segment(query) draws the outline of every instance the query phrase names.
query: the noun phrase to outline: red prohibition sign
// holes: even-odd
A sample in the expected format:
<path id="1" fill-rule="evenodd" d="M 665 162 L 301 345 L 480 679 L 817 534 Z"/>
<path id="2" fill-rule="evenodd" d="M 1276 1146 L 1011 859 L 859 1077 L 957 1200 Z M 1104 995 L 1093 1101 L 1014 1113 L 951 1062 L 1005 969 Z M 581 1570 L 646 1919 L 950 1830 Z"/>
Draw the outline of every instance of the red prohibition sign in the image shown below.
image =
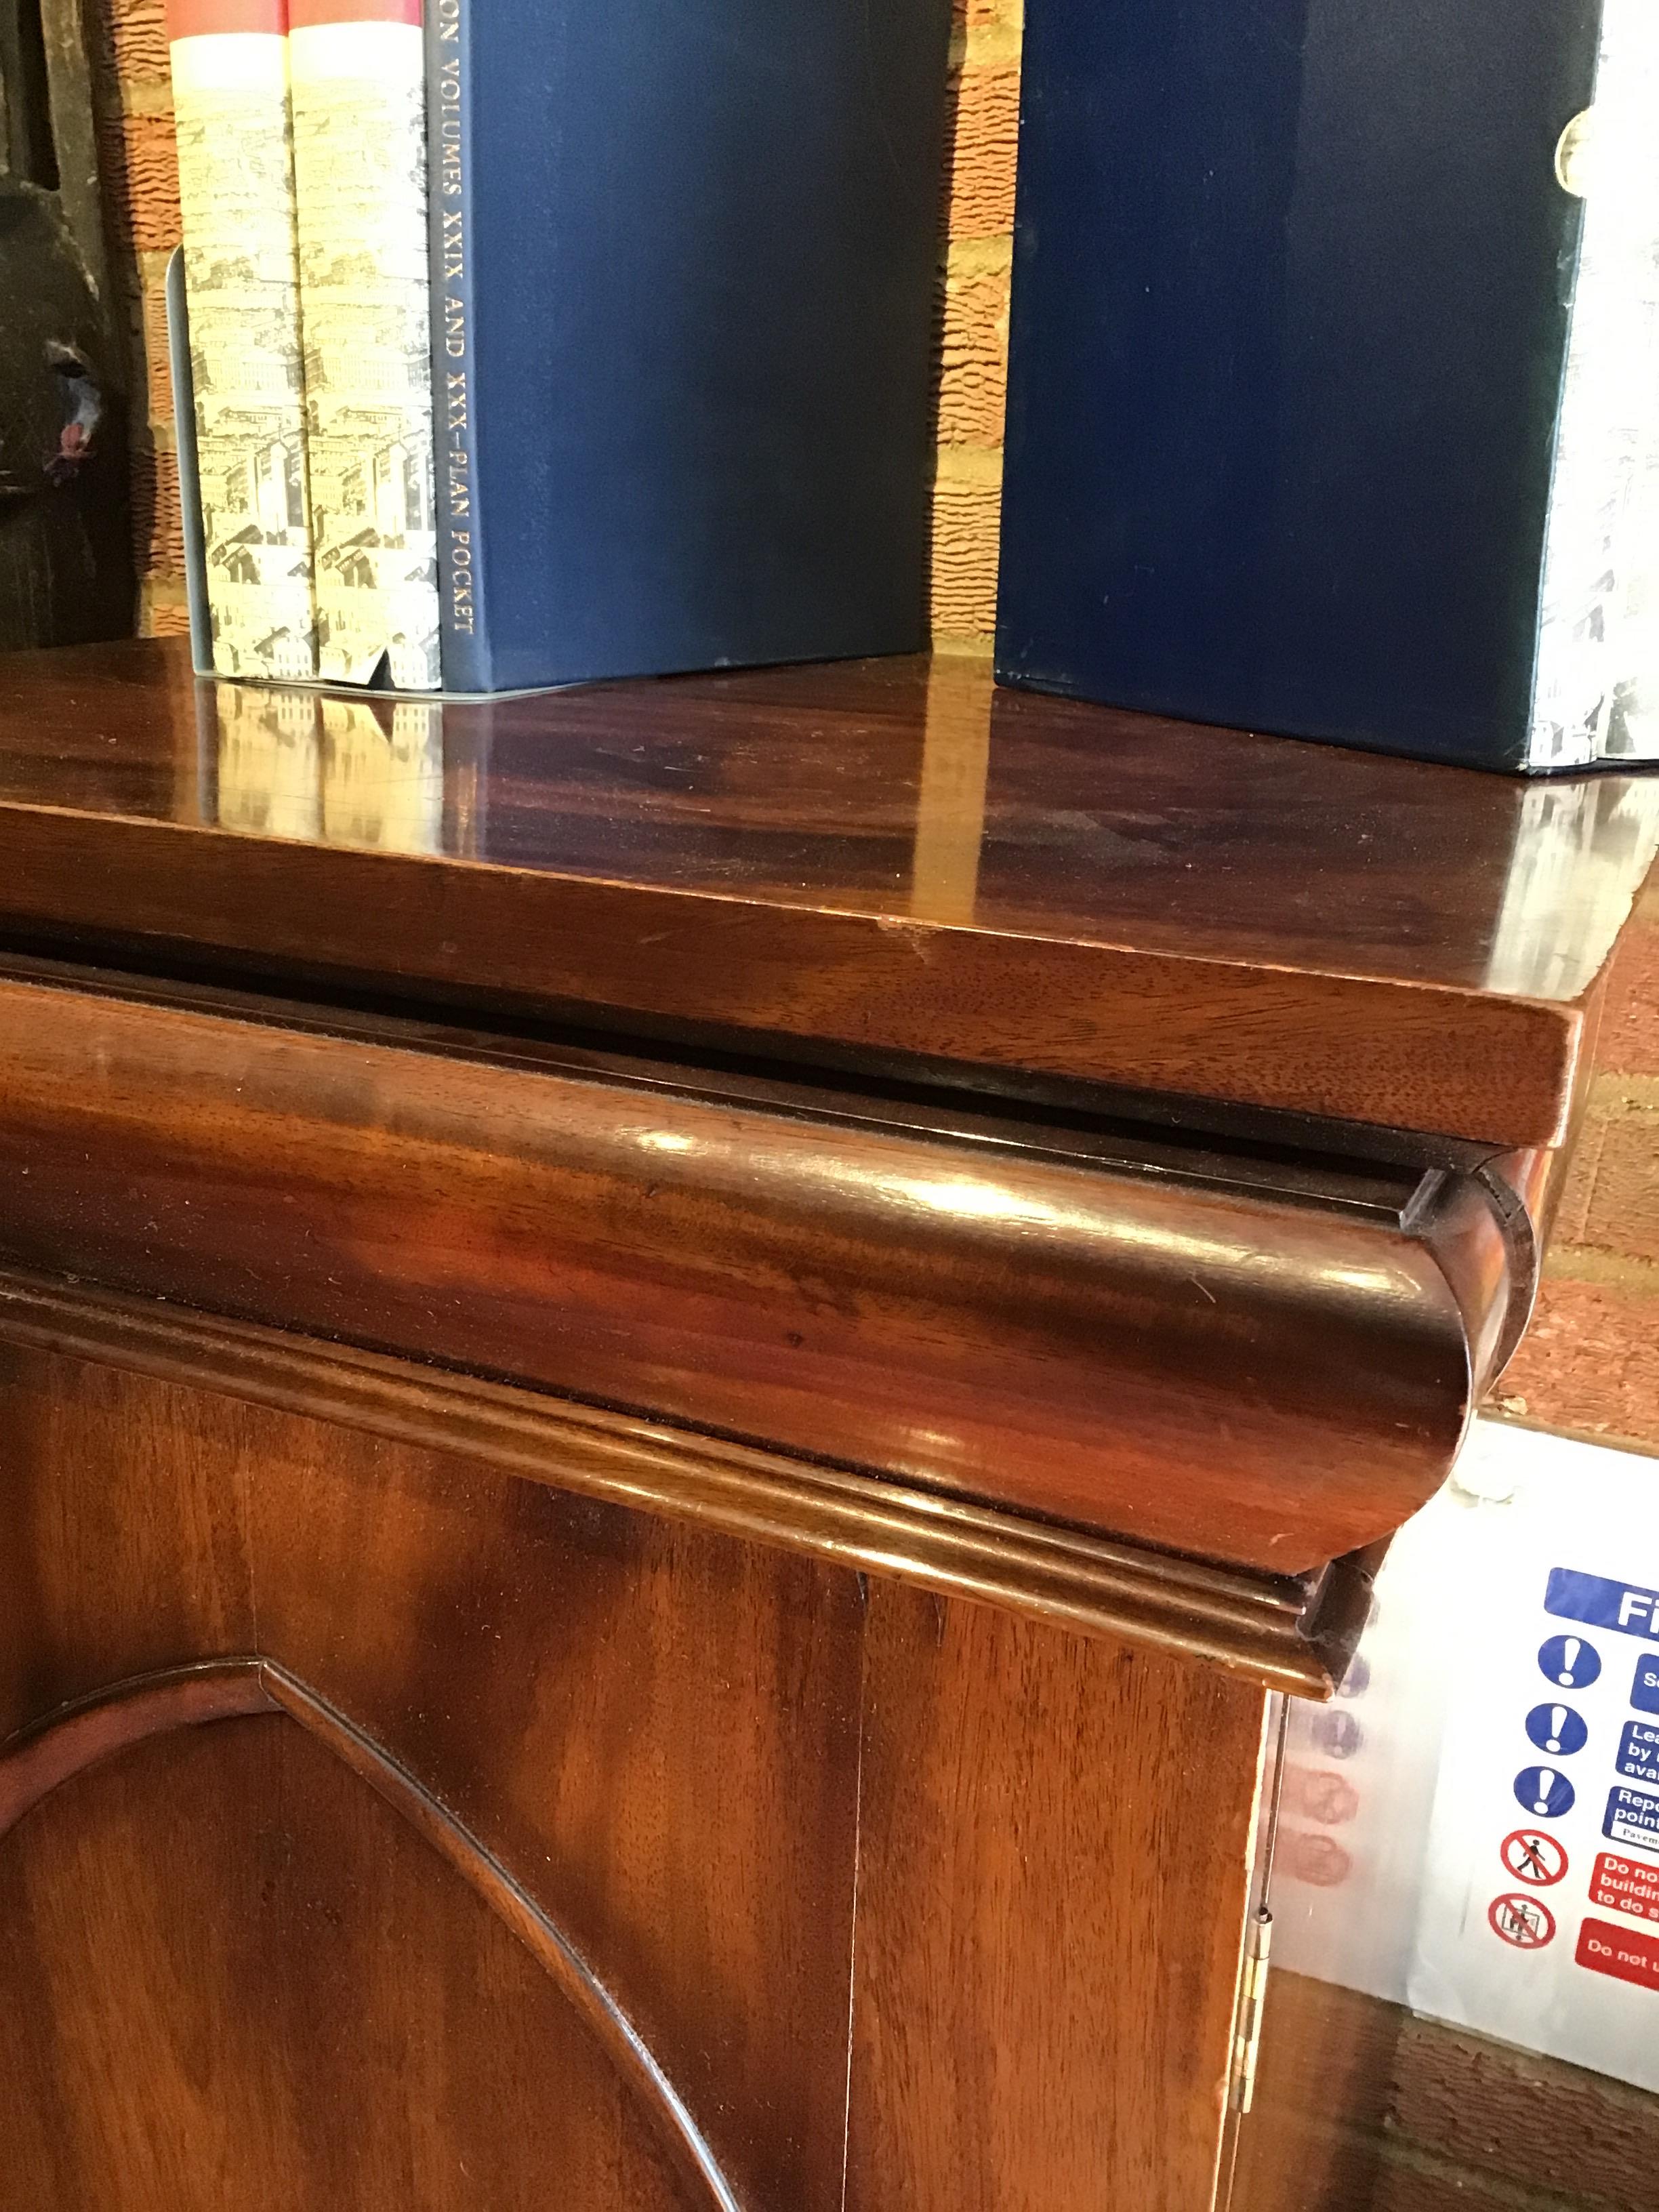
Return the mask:
<path id="1" fill-rule="evenodd" d="M 1504 1865 L 1512 1876 L 1536 1887 L 1551 1886 L 1560 1881 L 1568 1870 L 1569 1861 L 1565 1849 L 1553 1835 L 1523 1828 L 1506 1836 L 1500 1850 Z"/>
<path id="2" fill-rule="evenodd" d="M 1532 1897 L 1518 1893 L 1497 1896 L 1489 1906 L 1488 1919 L 1494 1932 L 1504 1941 L 1522 1949 L 1542 1948 L 1553 1939 L 1556 1930 L 1553 1917 L 1542 1903 Z"/>

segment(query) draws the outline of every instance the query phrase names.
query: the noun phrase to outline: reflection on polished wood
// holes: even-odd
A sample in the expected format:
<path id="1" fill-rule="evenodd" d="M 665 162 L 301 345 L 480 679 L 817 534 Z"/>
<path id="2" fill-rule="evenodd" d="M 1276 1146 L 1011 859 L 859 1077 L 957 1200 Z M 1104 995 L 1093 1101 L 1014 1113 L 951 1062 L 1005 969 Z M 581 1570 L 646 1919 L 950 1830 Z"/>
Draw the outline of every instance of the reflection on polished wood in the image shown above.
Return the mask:
<path id="1" fill-rule="evenodd" d="M 0 2212 L 440 2212 L 565 2200 L 587 2212 L 1214 2212 L 1239 2130 L 1242 1961 L 1260 1890 L 1275 1691 L 1328 1695 L 1350 1655 L 1388 1534 L 1433 1491 L 1526 1322 L 1607 958 L 1659 836 L 1659 781 L 1535 786 L 993 692 L 969 659 L 747 672 L 458 707 L 194 684 L 178 652 L 139 645 L 0 664 Z"/>
<path id="2" fill-rule="evenodd" d="M 982 663 L 963 657 L 938 656 L 930 665 L 927 680 L 921 774 L 916 796 L 910 910 L 918 919 L 941 923 L 973 924 L 977 913 L 979 867 L 984 846 L 990 749 L 990 714 L 983 709 L 984 673 Z"/>
<path id="3" fill-rule="evenodd" d="M 890 1106 L 886 1118 L 808 1085 L 662 1083 L 648 1064 L 567 1059 L 380 1018 L 295 1028 L 281 1005 L 118 994 L 39 964 L 0 983 L 2 1255 L 21 1265 L 520 1380 L 1271 1572 L 1304 1572 L 1390 1533 L 1443 1481 L 1508 1313 L 1526 1311 L 1536 1270 L 1477 1176 L 1342 1170 L 1004 1117 Z"/>
<path id="4" fill-rule="evenodd" d="M 1559 1139 L 1596 981 L 1659 839 L 1659 785 L 1630 775 L 1544 786 L 1004 692 L 971 660 L 896 660 L 672 679 L 436 709 L 194 684 L 179 648 L 146 643 L 10 658 L 0 670 L 0 921 L 15 935 L 188 951 L 248 973 L 319 975 L 481 1005 L 829 1052 L 922 1054 L 962 1071 L 1004 1068 L 1521 1146 Z"/>
<path id="5" fill-rule="evenodd" d="M 1341 1677 L 1370 1603 L 1369 1578 L 1356 1567 L 1299 1577 L 1255 1573 L 1170 1555 L 867 1476 L 730 1443 L 524 1390 L 248 1324 L 181 1312 L 164 1303 L 0 1272 L 0 1343 L 60 1353 L 190 1387 L 210 1384 L 251 1404 L 343 1425 L 615 1504 L 644 1509 L 731 1536 L 906 1582 L 939 1596 L 965 1598 L 1091 1637 L 1130 1635 L 1140 1644 L 1220 1665 L 1269 1687 L 1325 1697 Z"/>

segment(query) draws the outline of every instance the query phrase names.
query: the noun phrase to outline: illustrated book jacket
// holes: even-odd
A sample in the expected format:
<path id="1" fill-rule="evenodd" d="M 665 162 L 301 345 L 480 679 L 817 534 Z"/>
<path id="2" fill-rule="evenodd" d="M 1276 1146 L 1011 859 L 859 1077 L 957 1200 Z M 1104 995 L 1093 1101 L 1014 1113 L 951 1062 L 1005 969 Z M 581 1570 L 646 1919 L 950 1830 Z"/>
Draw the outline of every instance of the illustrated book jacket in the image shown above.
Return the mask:
<path id="1" fill-rule="evenodd" d="M 282 0 L 170 0 L 167 14 L 187 283 L 202 536 L 214 666 L 221 675 L 277 678 L 313 678 L 317 666 L 285 15 Z"/>
<path id="2" fill-rule="evenodd" d="M 289 52 L 319 675 L 362 685 L 382 678 L 397 689 L 435 689 L 441 682 L 433 477 L 424 58 L 419 0 L 290 0 Z"/>
<path id="3" fill-rule="evenodd" d="M 1029 0 L 1024 55 L 997 653 L 1001 681 L 1182 717 L 1519 771 L 1659 756 L 1659 8 L 1646 0 L 1484 0 L 1399 9 L 1336 0 L 1205 0 L 1173 10 L 1158 0 Z"/>
<path id="4" fill-rule="evenodd" d="M 930 460 L 929 364 L 949 14 L 946 0 L 702 0 L 695 9 L 662 0 L 430 0 L 427 23 L 437 510 L 444 686 L 471 692 L 711 666 L 912 651 L 925 641 Z"/>

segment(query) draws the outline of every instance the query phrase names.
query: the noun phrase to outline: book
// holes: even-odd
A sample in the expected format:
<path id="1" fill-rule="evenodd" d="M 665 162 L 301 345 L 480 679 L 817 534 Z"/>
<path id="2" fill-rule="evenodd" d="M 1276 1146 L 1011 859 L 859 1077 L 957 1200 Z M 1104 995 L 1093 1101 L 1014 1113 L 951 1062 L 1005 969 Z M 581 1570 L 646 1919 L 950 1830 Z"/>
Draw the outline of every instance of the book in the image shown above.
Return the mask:
<path id="1" fill-rule="evenodd" d="M 1659 13 L 1648 0 L 1602 0 L 1550 10 L 1526 0 L 1475 0 L 1417 11 L 1206 0 L 1173 12 L 1152 0 L 1030 0 L 1024 44 L 997 649 L 999 679 L 1130 708 L 1513 771 L 1542 771 L 1659 755 L 1659 173 L 1650 149 L 1659 105 Z"/>
<path id="2" fill-rule="evenodd" d="M 441 681 L 433 472 L 427 234 L 424 57 L 419 0 L 290 0 L 289 57 L 319 674 L 337 682 L 434 690 Z"/>
<path id="3" fill-rule="evenodd" d="M 929 367 L 949 13 L 945 0 L 871 9 L 860 0 L 612 0 L 602 8 L 560 0 L 434 0 L 428 16 L 434 380 L 443 681 L 449 690 L 486 691 L 702 667 L 912 651 L 925 641 L 931 462 Z"/>
<path id="4" fill-rule="evenodd" d="M 204 565 L 214 666 L 223 676 L 313 678 L 317 664 L 283 0 L 168 0 L 167 22 L 178 145 Z"/>
<path id="5" fill-rule="evenodd" d="M 1659 172 L 1650 144 L 1659 118 L 1659 16 L 1649 0 L 1604 0 L 1593 106 L 1570 122 L 1558 145 L 1556 173 L 1564 190 L 1582 202 L 1583 214 L 1558 418 L 1551 501 L 1546 526 L 1532 746 L 1534 764 L 1571 766 L 1594 758 L 1659 758 Z"/>

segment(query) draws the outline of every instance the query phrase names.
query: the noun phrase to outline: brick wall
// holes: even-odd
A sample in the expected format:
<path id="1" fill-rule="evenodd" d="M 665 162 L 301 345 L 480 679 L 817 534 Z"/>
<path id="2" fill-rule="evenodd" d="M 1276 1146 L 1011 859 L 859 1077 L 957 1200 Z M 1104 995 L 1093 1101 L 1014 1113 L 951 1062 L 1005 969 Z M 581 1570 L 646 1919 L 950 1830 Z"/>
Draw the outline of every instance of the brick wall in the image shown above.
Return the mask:
<path id="1" fill-rule="evenodd" d="M 112 264 L 125 292 L 133 346 L 134 522 L 140 583 L 139 630 L 147 635 L 186 629 L 180 511 L 161 290 L 166 260 L 180 239 L 180 222 L 171 91 L 161 0 L 94 0 L 90 9 L 100 155 L 110 213 Z"/>
<path id="2" fill-rule="evenodd" d="M 943 263 L 938 464 L 934 495 L 933 600 L 935 634 L 944 639 L 988 642 L 994 616 L 1012 250 L 1022 0 L 956 0 L 947 111 L 951 138 Z"/>
<path id="3" fill-rule="evenodd" d="M 1503 1384 L 1505 1400 L 1531 1425 L 1659 1453 L 1659 878 L 1650 882 L 1609 977 L 1594 1085 L 1547 1266 L 1534 1322 Z"/>
<path id="4" fill-rule="evenodd" d="M 1271 1976 L 1255 2111 L 1242 2138 L 1231 2212 L 1652 2212 L 1659 2161 L 1659 2100 L 1603 2076 L 1500 2044 L 1350 1991 L 1281 1972 Z"/>

